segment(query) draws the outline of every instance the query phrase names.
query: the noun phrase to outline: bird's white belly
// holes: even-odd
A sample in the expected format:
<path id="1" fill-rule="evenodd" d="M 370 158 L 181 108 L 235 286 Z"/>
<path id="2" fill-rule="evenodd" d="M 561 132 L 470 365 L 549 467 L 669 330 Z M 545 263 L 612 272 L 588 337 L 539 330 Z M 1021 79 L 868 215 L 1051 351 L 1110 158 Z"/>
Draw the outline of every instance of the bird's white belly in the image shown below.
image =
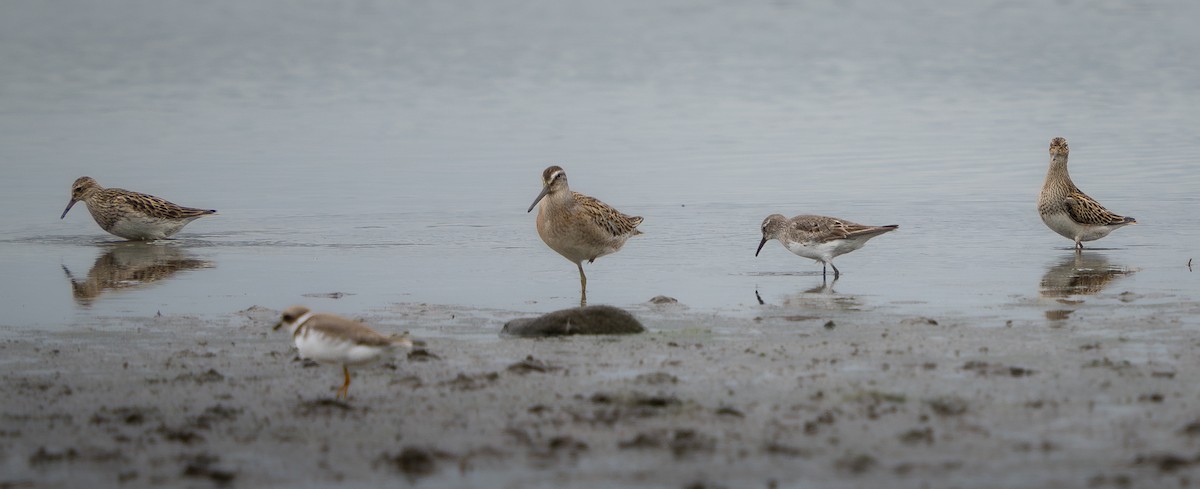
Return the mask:
<path id="1" fill-rule="evenodd" d="M 126 216 L 114 222 L 111 228 L 106 231 L 123 238 L 134 240 L 152 240 L 166 238 L 176 233 L 190 221 L 153 218 L 142 216 Z"/>
<path id="2" fill-rule="evenodd" d="M 863 242 L 840 239 L 820 243 L 816 242 L 789 242 L 784 245 L 788 250 L 797 255 L 826 263 L 830 262 L 835 257 L 863 247 Z"/>
<path id="3" fill-rule="evenodd" d="M 1043 215 L 1042 216 L 1043 221 L 1049 228 L 1062 236 L 1072 240 L 1087 241 L 1093 241 L 1107 236 L 1116 226 L 1098 226 L 1086 225 L 1076 222 L 1065 212 Z"/>
<path id="4" fill-rule="evenodd" d="M 378 358 L 385 348 L 376 346 L 365 346 L 356 344 L 350 341 L 334 338 L 316 331 L 306 331 L 296 335 L 295 342 L 301 357 L 323 363 L 353 365 L 367 363 Z"/>

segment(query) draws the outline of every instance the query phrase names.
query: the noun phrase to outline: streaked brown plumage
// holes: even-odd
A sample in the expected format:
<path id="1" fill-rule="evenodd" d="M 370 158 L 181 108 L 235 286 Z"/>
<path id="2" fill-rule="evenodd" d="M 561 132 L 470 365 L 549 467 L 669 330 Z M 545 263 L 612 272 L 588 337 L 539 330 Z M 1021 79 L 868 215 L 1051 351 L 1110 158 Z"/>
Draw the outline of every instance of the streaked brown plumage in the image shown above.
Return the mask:
<path id="1" fill-rule="evenodd" d="M 796 255 L 822 262 L 824 278 L 826 263 L 835 270 L 835 280 L 840 277 L 840 272 L 832 262 L 835 257 L 861 248 L 869 240 L 877 236 L 897 229 L 898 225 L 876 226 L 862 225 L 842 219 L 816 215 L 799 215 L 789 219 L 780 214 L 773 214 L 765 218 L 761 226 L 762 239 L 755 253 L 756 257 L 768 240 L 777 239 L 790 251 Z"/>
<path id="2" fill-rule="evenodd" d="M 1069 148 L 1064 138 L 1056 137 L 1051 141 L 1049 150 L 1051 159 L 1046 177 L 1039 196 L 1038 207 L 1039 214 L 1046 225 L 1055 232 L 1074 241 L 1076 250 L 1083 250 L 1082 242 L 1096 240 L 1104 237 L 1117 228 L 1136 223 L 1135 218 L 1122 216 L 1109 211 L 1074 185 L 1069 175 L 1067 167 Z"/>
<path id="3" fill-rule="evenodd" d="M 596 258 L 619 251 L 629 237 L 642 234 L 636 227 L 643 222 L 643 217 L 627 215 L 596 199 L 570 190 L 565 172 L 560 166 L 549 166 L 542 173 L 543 188 L 527 212 L 540 204 L 536 225 L 540 237 L 549 247 L 577 265 L 581 282 L 581 306 L 586 306 L 586 278 L 582 266 L 583 261 L 593 262 Z"/>
<path id="4" fill-rule="evenodd" d="M 1091 295 L 1099 293 L 1116 278 L 1133 274 L 1138 270 L 1111 265 L 1105 255 L 1086 253 L 1067 255 L 1056 264 L 1047 269 L 1040 282 L 1041 295 L 1045 297 L 1066 297 L 1074 295 Z"/>
<path id="5" fill-rule="evenodd" d="M 342 365 L 345 383 L 338 389 L 336 397 L 346 399 L 351 380 L 348 367 L 366 364 L 376 360 L 385 353 L 401 347 L 412 348 L 412 343 L 408 338 L 384 336 L 362 323 L 331 314 L 314 313 L 306 307 L 297 305 L 284 310 L 280 321 L 272 328 L 276 330 L 287 325 L 301 356 L 321 363 Z"/>
<path id="6" fill-rule="evenodd" d="M 77 280 L 66 266 L 62 267 L 71 283 L 75 301 L 83 305 L 90 305 L 97 297 L 106 292 L 142 287 L 170 278 L 181 271 L 213 267 L 214 263 L 194 258 L 182 247 L 136 242 L 115 243 L 110 250 L 97 257 L 87 274 L 86 280 Z"/>
<path id="7" fill-rule="evenodd" d="M 183 207 L 154 196 L 117 188 L 106 188 L 101 186 L 91 177 L 84 176 L 77 179 L 72 185 L 71 198 L 60 219 L 64 218 L 76 202 L 83 201 L 97 224 L 106 231 L 114 235 L 130 240 L 153 240 L 162 239 L 172 236 L 193 220 L 206 215 L 215 214 L 215 210 Z"/>

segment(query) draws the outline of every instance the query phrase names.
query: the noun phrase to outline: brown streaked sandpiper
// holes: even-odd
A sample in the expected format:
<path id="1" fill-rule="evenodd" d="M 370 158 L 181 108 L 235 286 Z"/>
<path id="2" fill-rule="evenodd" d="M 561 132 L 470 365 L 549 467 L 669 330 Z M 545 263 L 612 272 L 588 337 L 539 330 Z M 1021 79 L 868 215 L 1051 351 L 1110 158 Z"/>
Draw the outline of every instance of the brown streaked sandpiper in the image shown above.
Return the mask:
<path id="1" fill-rule="evenodd" d="M 536 224 L 539 236 L 550 248 L 578 266 L 581 283 L 581 307 L 586 306 L 586 277 L 581 263 L 585 260 L 592 263 L 595 259 L 618 251 L 629 237 L 643 233 L 635 228 L 643 222 L 643 217 L 625 215 L 612 207 L 594 198 L 570 190 L 565 172 L 560 166 L 550 166 L 542 172 L 543 188 L 529 208 L 527 213 L 540 203 Z"/>
<path id="2" fill-rule="evenodd" d="M 1049 152 L 1051 156 L 1049 167 L 1038 201 L 1038 211 L 1043 221 L 1050 229 L 1063 236 L 1074 241 L 1076 252 L 1083 250 L 1082 242 L 1097 240 L 1106 236 L 1114 230 L 1123 226 L 1138 223 L 1134 218 L 1121 216 L 1109 211 L 1096 201 L 1078 189 L 1071 180 L 1067 168 L 1069 149 L 1066 139 L 1057 136 L 1050 143 Z"/>
<path id="3" fill-rule="evenodd" d="M 103 229 L 113 235 L 130 240 L 154 240 L 168 238 L 176 233 L 193 220 L 206 215 L 215 214 L 215 210 L 183 207 L 154 196 L 117 188 L 106 188 L 101 186 L 91 177 L 84 176 L 77 179 L 72 185 L 70 201 L 59 219 L 64 218 L 76 202 L 83 201 L 97 224 Z"/>
<path id="4" fill-rule="evenodd" d="M 875 226 L 867 226 L 836 218 L 816 215 L 799 215 L 789 219 L 780 214 L 772 214 L 763 221 L 761 228 L 763 237 L 756 251 L 756 257 L 769 239 L 778 239 L 791 253 L 821 262 L 823 266 L 822 277 L 826 274 L 826 264 L 833 268 L 835 273 L 835 280 L 840 277 L 840 272 L 832 262 L 835 257 L 862 248 L 869 239 L 897 229 L 899 225 Z"/>
<path id="5" fill-rule="evenodd" d="M 314 313 L 309 308 L 297 305 L 284 309 L 280 321 L 274 326 L 274 330 L 287 326 L 302 357 L 319 363 L 341 365 L 344 376 L 344 383 L 337 391 L 336 398 L 347 399 L 351 381 L 349 367 L 368 364 L 378 359 L 384 354 L 399 348 L 411 348 L 413 344 L 408 338 L 384 336 L 362 323 L 331 314 Z"/>

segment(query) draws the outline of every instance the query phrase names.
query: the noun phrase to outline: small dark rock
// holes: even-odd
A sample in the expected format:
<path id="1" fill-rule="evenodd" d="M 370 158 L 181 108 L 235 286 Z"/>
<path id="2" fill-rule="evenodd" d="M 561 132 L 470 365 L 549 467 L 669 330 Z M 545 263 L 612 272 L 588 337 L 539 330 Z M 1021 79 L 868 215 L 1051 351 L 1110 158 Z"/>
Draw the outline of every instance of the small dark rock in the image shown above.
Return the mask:
<path id="1" fill-rule="evenodd" d="M 216 466 L 219 461 L 219 457 L 205 454 L 201 454 L 185 459 L 185 466 L 182 475 L 186 477 L 207 478 L 219 485 L 225 485 L 231 483 L 236 476 L 236 472 Z"/>
<path id="2" fill-rule="evenodd" d="M 847 454 L 835 461 L 835 467 L 840 470 L 848 472 L 852 474 L 859 474 L 867 472 L 878 463 L 874 457 L 864 454 Z"/>
<path id="3" fill-rule="evenodd" d="M 324 398 L 315 400 L 302 402 L 298 410 L 299 414 L 306 415 L 329 414 L 333 412 L 348 412 L 355 409 L 345 402 L 335 399 Z"/>
<path id="4" fill-rule="evenodd" d="M 626 311 L 612 306 L 600 305 L 555 311 L 536 318 L 522 318 L 511 320 L 502 327 L 501 335 L 507 335 L 523 337 L 545 337 L 550 336 L 628 334 L 642 333 L 646 330 L 635 317 Z"/>
<path id="5" fill-rule="evenodd" d="M 585 451 L 589 448 L 587 444 L 570 436 L 558 436 L 549 440 L 547 447 L 552 452 L 565 451 L 572 454 L 579 452 Z"/>
<path id="6" fill-rule="evenodd" d="M 476 390 L 486 387 L 500 378 L 498 372 L 490 372 L 469 376 L 461 372 L 452 380 L 442 382 L 441 384 L 459 390 Z"/>
<path id="7" fill-rule="evenodd" d="M 1164 401 L 1164 396 L 1160 393 L 1154 393 L 1150 394 L 1144 394 L 1138 396 L 1138 402 L 1145 402 L 1160 403 Z"/>
<path id="8" fill-rule="evenodd" d="M 619 442 L 618 447 L 622 449 L 635 449 L 658 448 L 662 446 L 664 442 L 661 436 L 649 433 L 640 433 L 633 438 L 634 439 Z"/>
<path id="9" fill-rule="evenodd" d="M 421 361 L 440 360 L 440 357 L 423 348 L 417 348 L 408 353 L 407 358 L 410 361 Z"/>
<path id="10" fill-rule="evenodd" d="M 157 430 L 166 440 L 187 445 L 200 441 L 205 440 L 201 435 L 193 431 L 183 428 L 176 429 L 162 425 Z"/>
<path id="11" fill-rule="evenodd" d="M 744 413 L 737 409 L 732 407 L 725 406 L 720 408 L 716 409 L 715 414 L 723 416 L 731 416 L 741 418 L 745 417 Z"/>
<path id="12" fill-rule="evenodd" d="M 653 297 L 649 301 L 650 303 L 658 305 L 669 304 L 677 304 L 678 300 L 674 298 L 662 295 Z"/>
<path id="13" fill-rule="evenodd" d="M 393 457 L 387 457 L 394 465 L 399 470 L 410 477 L 422 477 L 430 475 L 434 473 L 436 469 L 436 462 L 435 453 L 426 449 L 414 447 L 405 447 L 400 454 Z"/>
<path id="14" fill-rule="evenodd" d="M 913 445 L 922 443 L 928 445 L 932 445 L 934 441 L 933 430 L 928 427 L 921 429 L 913 429 L 903 433 L 898 437 L 903 444 Z"/>
<path id="15" fill-rule="evenodd" d="M 40 447 L 35 453 L 30 456 L 28 464 L 32 466 L 51 463 L 74 460 L 79 456 L 78 452 L 73 448 L 68 448 L 64 449 L 58 448 L 54 448 Z"/>
<path id="16" fill-rule="evenodd" d="M 1195 420 L 1185 426 L 1181 431 L 1181 433 L 1190 436 L 1200 436 L 1200 420 Z"/>
<path id="17" fill-rule="evenodd" d="M 655 372 L 651 373 L 639 374 L 635 379 L 636 382 L 652 385 L 667 384 L 673 384 L 678 383 L 678 378 L 675 376 L 665 372 Z"/>
<path id="18" fill-rule="evenodd" d="M 769 442 L 763 448 L 765 452 L 771 455 L 777 455 L 782 456 L 807 458 L 812 456 L 812 451 L 807 449 L 784 444 L 777 442 Z"/>
<path id="19" fill-rule="evenodd" d="M 524 374 L 535 372 L 539 373 L 543 373 L 561 369 L 561 367 L 550 365 L 529 355 L 523 360 L 507 366 L 507 370 L 515 373 Z"/>
<path id="20" fill-rule="evenodd" d="M 198 374 L 188 373 L 182 374 L 176 377 L 175 381 L 192 381 L 199 383 L 219 382 L 225 380 L 224 376 L 214 369 L 210 369 L 205 372 Z"/>
<path id="21" fill-rule="evenodd" d="M 676 457 L 683 457 L 695 452 L 711 452 L 715 449 L 716 441 L 713 437 L 697 432 L 691 429 L 681 429 L 675 431 L 669 445 L 672 452 Z"/>
<path id="22" fill-rule="evenodd" d="M 824 325 L 824 329 L 830 330 L 834 329 L 836 326 L 835 322 L 832 320 L 828 320 Z"/>
<path id="23" fill-rule="evenodd" d="M 934 413 L 940 416 L 956 416 L 961 415 L 967 412 L 969 407 L 968 403 L 964 399 L 956 397 L 941 397 L 930 399 L 925 402 Z"/>
<path id="24" fill-rule="evenodd" d="M 1157 467 L 1161 472 L 1168 473 L 1184 468 L 1197 463 L 1196 459 L 1168 453 L 1159 453 L 1161 454 L 1143 455 L 1138 455 L 1134 461 L 1134 465 L 1147 465 Z"/>

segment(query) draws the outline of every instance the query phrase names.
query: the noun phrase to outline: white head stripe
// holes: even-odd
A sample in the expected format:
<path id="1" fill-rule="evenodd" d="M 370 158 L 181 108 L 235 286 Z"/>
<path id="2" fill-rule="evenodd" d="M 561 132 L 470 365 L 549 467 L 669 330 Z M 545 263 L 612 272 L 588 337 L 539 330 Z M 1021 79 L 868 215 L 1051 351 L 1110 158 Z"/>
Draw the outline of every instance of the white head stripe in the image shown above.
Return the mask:
<path id="1" fill-rule="evenodd" d="M 297 330 L 307 321 L 315 314 L 311 311 L 304 314 L 298 318 L 296 320 L 293 324 L 292 329 L 293 332 Z"/>

